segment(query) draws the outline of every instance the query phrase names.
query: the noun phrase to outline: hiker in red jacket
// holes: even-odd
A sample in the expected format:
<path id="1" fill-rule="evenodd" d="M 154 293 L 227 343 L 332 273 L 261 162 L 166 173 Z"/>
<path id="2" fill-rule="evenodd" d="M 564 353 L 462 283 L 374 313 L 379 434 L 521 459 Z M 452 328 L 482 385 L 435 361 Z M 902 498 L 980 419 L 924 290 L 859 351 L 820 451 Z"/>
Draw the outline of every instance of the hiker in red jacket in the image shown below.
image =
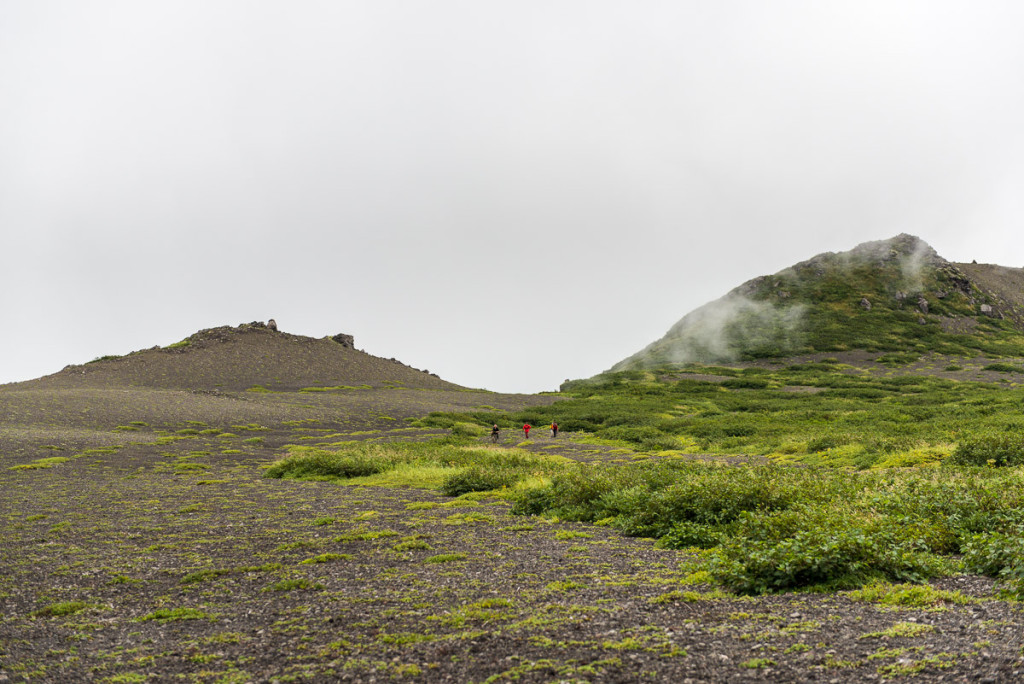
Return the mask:
<path id="1" fill-rule="evenodd" d="M 526 439 L 530 438 L 529 437 L 529 432 L 531 428 L 531 427 L 527 422 L 523 427 L 524 434 Z"/>
<path id="2" fill-rule="evenodd" d="M 550 428 L 551 432 L 551 437 L 556 439 L 558 431 L 559 427 L 557 423 L 558 422 L 553 421 L 551 424 Z"/>

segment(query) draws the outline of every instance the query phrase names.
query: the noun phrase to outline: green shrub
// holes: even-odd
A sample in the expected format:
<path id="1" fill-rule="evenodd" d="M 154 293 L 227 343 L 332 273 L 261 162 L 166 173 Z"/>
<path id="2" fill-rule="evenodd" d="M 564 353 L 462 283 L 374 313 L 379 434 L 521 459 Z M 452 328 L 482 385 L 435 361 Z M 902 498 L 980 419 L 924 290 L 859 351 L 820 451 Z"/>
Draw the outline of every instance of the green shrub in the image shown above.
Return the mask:
<path id="1" fill-rule="evenodd" d="M 351 554 L 333 553 L 325 553 L 300 561 L 300 564 L 319 564 L 326 563 L 338 560 L 349 560 L 353 557 Z"/>
<path id="2" fill-rule="evenodd" d="M 692 462 L 664 461 L 657 463 L 568 467 L 552 476 L 550 484 L 518 493 L 512 513 L 547 514 L 583 522 L 601 521 L 627 534 L 659 538 L 659 546 L 714 548 L 713 578 L 730 590 L 745 593 L 762 593 L 816 585 L 849 588 L 874 580 L 920 582 L 952 567 L 941 555 L 958 553 L 972 534 L 997 531 L 1002 535 L 974 538 L 972 550 L 962 549 L 977 570 L 994 575 L 1012 589 L 1024 571 L 1016 559 L 1024 545 L 1013 530 L 1024 529 L 1024 470 L 873 471 L 864 473 L 827 469 L 751 466 L 731 467 Z"/>
<path id="3" fill-rule="evenodd" d="M 687 427 L 685 431 L 692 436 L 706 443 L 709 443 L 726 438 L 725 432 L 721 425 L 709 423 L 694 425 Z"/>
<path id="4" fill-rule="evenodd" d="M 464 438 L 448 437 L 427 442 L 343 444 L 336 450 L 291 445 L 289 456 L 275 463 L 264 472 L 265 477 L 321 480 L 342 479 L 385 473 L 399 467 L 409 467 L 412 474 L 420 467 L 429 469 L 437 476 L 442 469 L 451 469 L 452 475 L 445 489 L 453 494 L 479 490 L 475 487 L 482 487 L 486 490 L 511 485 L 522 476 L 542 474 L 558 468 L 563 461 L 563 457 L 512 450 L 474 449 L 466 448 Z M 456 471 L 468 468 L 469 472 L 461 474 Z"/>
<path id="5" fill-rule="evenodd" d="M 704 467 L 697 466 L 689 469 L 668 486 L 650 490 L 636 488 L 605 494 L 600 502 L 606 514 L 616 515 L 615 526 L 629 535 L 662 537 L 681 522 L 687 521 L 704 525 L 724 525 L 735 520 L 745 511 L 785 509 L 801 496 L 796 487 L 801 478 L 775 466 L 742 468 Z"/>
<path id="6" fill-rule="evenodd" d="M 68 602 L 62 602 L 51 604 L 32 613 L 33 617 L 49 617 L 64 616 L 74 614 L 88 608 L 90 604 L 80 601 L 70 601 Z"/>
<path id="7" fill-rule="evenodd" d="M 282 579 L 270 586 L 264 589 L 264 591 L 286 591 L 301 590 L 318 591 L 325 588 L 323 584 L 311 582 L 305 578 L 292 578 L 288 579 Z"/>
<path id="8" fill-rule="evenodd" d="M 1006 373 L 1024 373 L 1024 368 L 1015 365 L 1004 363 L 993 363 L 984 366 L 982 370 Z"/>
<path id="9" fill-rule="evenodd" d="M 967 604 L 976 601 L 969 598 L 959 591 L 940 590 L 928 585 L 898 584 L 894 585 L 886 582 L 875 582 L 848 594 L 850 599 L 856 601 L 866 601 L 899 608 L 930 608 L 940 606 L 946 603 L 961 604 Z"/>
<path id="10" fill-rule="evenodd" d="M 432 412 L 427 416 L 415 421 L 414 425 L 418 427 L 431 427 L 449 429 L 453 427 L 457 421 L 465 421 L 468 417 L 463 414 L 447 414 L 439 412 Z"/>
<path id="11" fill-rule="evenodd" d="M 736 532 L 717 549 L 709 570 L 714 579 L 731 591 L 742 594 L 763 594 L 807 586 L 854 587 L 873 579 L 919 582 L 938 573 L 940 568 L 935 558 L 922 552 L 920 540 L 897 525 L 854 511 L 835 506 L 815 509 L 803 507 L 785 511 L 762 513 L 745 513 L 741 516 Z"/>
<path id="12" fill-rule="evenodd" d="M 548 486 L 534 487 L 525 490 L 518 494 L 513 503 L 511 513 L 519 515 L 540 515 L 553 508 L 556 500 L 552 489 Z"/>
<path id="13" fill-rule="evenodd" d="M 1024 599 L 1024 557 L 1020 551 L 1024 546 L 1024 525 L 1018 525 L 1008 530 L 976 534 L 963 544 L 964 566 L 968 571 L 995 577 L 1002 582 L 1006 593 L 1019 600 Z"/>
<path id="14" fill-rule="evenodd" d="M 1024 465 L 1024 434 L 1006 432 L 1000 433 L 990 432 L 990 433 L 969 437 L 961 441 L 953 453 L 947 460 L 948 464 L 983 466 L 989 464 L 996 466 L 1011 466 Z"/>
<path id="15" fill-rule="evenodd" d="M 201 610 L 192 608 L 174 608 L 172 609 L 160 609 L 136 619 L 136 621 L 149 621 L 166 622 L 183 620 L 206 619 L 214 619 L 215 616 L 208 614 Z"/>
<path id="16" fill-rule="evenodd" d="M 514 472 L 477 466 L 464 469 L 447 476 L 440 488 L 441 493 L 447 496 L 458 496 L 469 492 L 488 491 L 513 486 L 519 477 Z"/>
<path id="17" fill-rule="evenodd" d="M 467 555 L 463 553 L 449 553 L 445 554 L 438 554 L 424 559 L 424 562 L 428 563 L 437 564 L 462 561 L 467 559 Z"/>
<path id="18" fill-rule="evenodd" d="M 668 435 L 664 435 L 654 438 L 644 439 L 638 446 L 638 450 L 646 452 L 672 450 L 680 448 L 677 439 Z"/>
<path id="19" fill-rule="evenodd" d="M 303 479 L 318 478 L 348 478 L 371 475 L 385 471 L 392 466 L 392 462 L 358 453 L 317 451 L 287 458 L 274 464 L 264 472 L 266 477 Z"/>
<path id="20" fill-rule="evenodd" d="M 703 525 L 722 525 L 733 521 L 744 511 L 784 509 L 799 500 L 831 497 L 828 487 L 846 487 L 838 477 L 821 477 L 821 471 L 773 466 L 728 467 L 691 462 L 666 461 L 659 463 L 609 467 L 577 466 L 554 474 L 549 485 L 520 493 L 513 507 L 513 513 L 551 513 L 564 519 L 588 522 L 611 518 L 613 526 L 630 535 L 660 537 L 666 535 L 679 522 L 688 521 Z"/>
<path id="21" fill-rule="evenodd" d="M 609 439 L 629 442 L 637 444 L 641 444 L 646 440 L 651 440 L 661 438 L 665 436 L 661 431 L 654 427 L 648 426 L 637 427 L 617 426 L 613 426 L 600 431 L 598 434 L 602 437 Z"/>
<path id="22" fill-rule="evenodd" d="M 451 427 L 452 435 L 466 437 L 480 437 L 487 433 L 487 430 L 483 427 L 474 423 L 464 422 L 457 422 Z"/>
<path id="23" fill-rule="evenodd" d="M 811 454 L 819 452 L 826 452 L 831 448 L 835 448 L 838 446 L 844 446 L 850 443 L 850 439 L 848 436 L 839 434 L 824 434 L 807 440 L 807 452 Z"/>
<path id="24" fill-rule="evenodd" d="M 658 540 L 658 546 L 664 548 L 672 548 L 676 549 L 693 547 L 710 548 L 717 546 L 722 542 L 726 534 L 726 528 L 716 525 L 708 525 L 686 520 L 674 523 L 665 535 Z"/>
<path id="25" fill-rule="evenodd" d="M 723 381 L 720 385 L 732 389 L 763 389 L 771 385 L 768 380 L 761 378 L 755 378 L 746 377 L 742 378 L 735 378 Z"/>
<path id="26" fill-rule="evenodd" d="M 893 353 L 882 355 L 875 359 L 875 362 L 892 367 L 908 365 L 919 360 L 920 355 L 913 352 L 903 352 L 901 353 Z"/>

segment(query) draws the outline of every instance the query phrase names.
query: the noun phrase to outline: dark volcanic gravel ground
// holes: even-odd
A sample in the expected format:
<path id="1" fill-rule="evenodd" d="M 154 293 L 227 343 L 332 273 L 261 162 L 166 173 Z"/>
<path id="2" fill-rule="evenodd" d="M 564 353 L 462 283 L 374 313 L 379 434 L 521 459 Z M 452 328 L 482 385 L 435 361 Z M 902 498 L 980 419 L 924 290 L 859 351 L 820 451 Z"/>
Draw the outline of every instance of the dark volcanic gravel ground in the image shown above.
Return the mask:
<path id="1" fill-rule="evenodd" d="M 270 426 L 185 423 L 176 402 L 126 405 L 108 421 L 39 418 L 46 402 L 0 396 L 0 573 L 0 682 L 521 681 L 823 681 L 1015 681 L 1024 671 L 1021 607 L 994 598 L 991 580 L 970 576 L 946 578 L 935 585 L 971 596 L 971 603 L 934 606 L 933 610 L 891 610 L 841 594 L 794 594 L 748 599 L 722 594 L 706 583 L 699 556 L 655 548 L 650 541 L 625 538 L 611 529 L 508 515 L 508 504 L 493 500 L 450 500 L 425 490 L 357 487 L 263 479 L 262 470 L 286 443 L 425 436 L 410 430 L 383 432 L 423 406 L 396 404 L 394 397 L 420 394 L 355 394 L 347 415 L 329 423 L 324 416 L 342 412 L 342 399 L 304 399 L 279 417 L 283 396 L 259 404 Z M 596 447 L 556 443 L 538 434 L 530 446 L 579 458 L 619 458 Z M 498 405 L 495 396 L 455 392 L 451 402 Z M 53 456 L 70 459 L 49 468 L 10 469 Z M 155 427 L 188 431 L 161 440 Z"/>

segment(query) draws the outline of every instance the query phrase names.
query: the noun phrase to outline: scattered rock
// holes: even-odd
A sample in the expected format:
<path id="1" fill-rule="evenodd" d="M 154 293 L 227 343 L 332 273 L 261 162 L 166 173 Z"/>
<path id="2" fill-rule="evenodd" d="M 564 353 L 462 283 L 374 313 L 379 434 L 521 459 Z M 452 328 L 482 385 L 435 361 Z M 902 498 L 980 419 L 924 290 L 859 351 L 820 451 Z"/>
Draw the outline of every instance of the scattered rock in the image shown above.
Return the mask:
<path id="1" fill-rule="evenodd" d="M 331 339 L 344 347 L 349 348 L 354 348 L 354 336 L 345 334 L 338 334 L 331 337 Z"/>
<path id="2" fill-rule="evenodd" d="M 269 319 L 266 325 L 267 328 L 273 331 L 277 331 L 278 329 L 276 322 L 274 319 Z"/>
<path id="3" fill-rule="evenodd" d="M 860 302 L 860 306 L 866 311 L 870 311 L 872 307 L 871 302 L 867 298 L 863 298 Z"/>
<path id="4" fill-rule="evenodd" d="M 929 304 L 927 300 L 923 296 L 919 296 L 917 303 L 918 307 L 922 313 L 927 314 L 929 310 Z"/>

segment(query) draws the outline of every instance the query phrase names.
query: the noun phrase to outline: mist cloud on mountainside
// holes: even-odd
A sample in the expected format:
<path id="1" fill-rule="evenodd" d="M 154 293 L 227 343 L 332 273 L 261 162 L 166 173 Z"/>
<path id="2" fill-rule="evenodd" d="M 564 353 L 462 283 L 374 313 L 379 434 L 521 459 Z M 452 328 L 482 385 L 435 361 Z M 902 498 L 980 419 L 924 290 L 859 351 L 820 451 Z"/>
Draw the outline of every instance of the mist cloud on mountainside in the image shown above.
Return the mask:
<path id="1" fill-rule="evenodd" d="M 731 293 L 688 314 L 673 327 L 663 341 L 666 345 L 661 351 L 671 363 L 682 363 L 717 361 L 736 361 L 742 351 L 776 348 L 781 350 L 794 349 L 799 346 L 803 331 L 805 306 L 800 304 L 785 306 L 754 300 L 736 293 Z"/>
<path id="2" fill-rule="evenodd" d="M 663 338 L 638 354 L 635 360 L 642 364 L 709 362 L 733 362 L 745 355 L 764 356 L 792 352 L 803 346 L 808 304 L 777 303 L 751 298 L 750 294 L 765 294 L 764 287 L 777 290 L 776 295 L 787 297 L 786 290 L 809 278 L 844 278 L 855 275 L 851 269 L 870 268 L 894 287 L 909 294 L 921 293 L 926 289 L 925 280 L 927 269 L 945 262 L 930 245 L 914 236 L 902 234 L 891 239 L 864 243 L 847 252 L 821 254 L 776 274 L 752 280 L 721 298 L 695 310 L 676 323 Z"/>
<path id="3" fill-rule="evenodd" d="M 911 253 L 901 258 L 901 268 L 906 288 L 908 292 L 918 293 L 924 290 L 923 269 L 929 257 L 934 257 L 936 253 L 925 242 L 919 241 Z"/>
<path id="4" fill-rule="evenodd" d="M 924 269 L 927 265 L 936 263 L 943 260 L 928 243 L 914 236 L 902 234 L 890 239 L 863 243 L 851 250 L 838 255 L 842 264 L 846 266 L 873 264 L 881 268 L 895 256 L 902 276 L 901 288 L 908 293 L 921 293 L 924 289 Z"/>

